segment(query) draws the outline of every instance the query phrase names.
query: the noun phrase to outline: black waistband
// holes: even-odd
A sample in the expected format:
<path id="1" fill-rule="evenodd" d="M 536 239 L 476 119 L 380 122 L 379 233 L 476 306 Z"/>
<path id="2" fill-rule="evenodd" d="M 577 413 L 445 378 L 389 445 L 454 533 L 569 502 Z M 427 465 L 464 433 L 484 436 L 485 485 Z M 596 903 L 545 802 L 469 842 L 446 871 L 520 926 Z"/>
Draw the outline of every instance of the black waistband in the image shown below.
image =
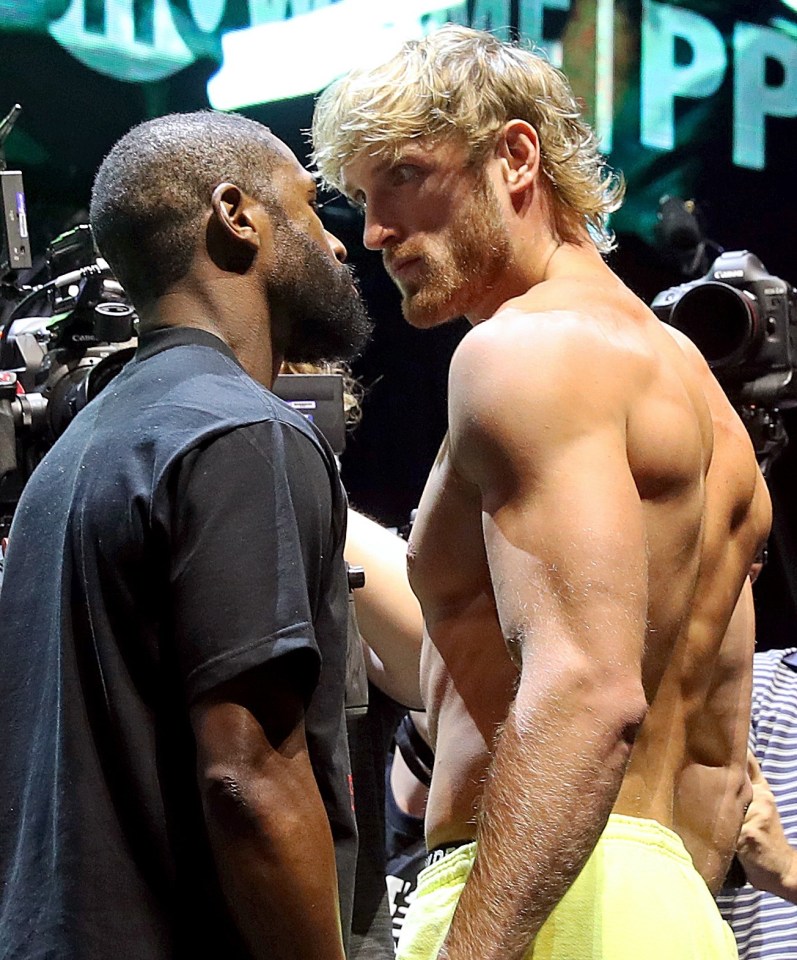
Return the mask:
<path id="1" fill-rule="evenodd" d="M 424 866 L 428 867 L 438 862 L 448 855 L 463 846 L 472 843 L 474 840 L 459 840 L 439 845 L 431 849 L 427 854 L 425 859 Z"/>
<path id="2" fill-rule="evenodd" d="M 431 778 L 434 761 L 434 754 L 429 746 L 423 739 L 414 724 L 411 716 L 408 712 L 402 719 L 395 734 L 395 742 L 407 766 L 413 774 L 424 786 L 429 787 L 431 783 Z"/>

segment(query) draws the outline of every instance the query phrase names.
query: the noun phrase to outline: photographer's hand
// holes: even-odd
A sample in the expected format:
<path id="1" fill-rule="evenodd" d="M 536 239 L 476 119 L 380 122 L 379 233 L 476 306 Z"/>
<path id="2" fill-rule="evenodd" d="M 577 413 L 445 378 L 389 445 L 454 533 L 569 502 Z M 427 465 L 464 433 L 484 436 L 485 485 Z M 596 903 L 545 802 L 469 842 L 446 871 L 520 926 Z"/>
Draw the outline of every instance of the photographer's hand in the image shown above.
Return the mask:
<path id="1" fill-rule="evenodd" d="M 754 755 L 748 751 L 748 771 L 753 787 L 753 799 L 746 813 L 737 845 L 737 855 L 745 870 L 749 882 L 757 889 L 769 892 L 791 902 L 797 903 L 797 849 L 791 846 L 784 832 L 773 794 Z"/>

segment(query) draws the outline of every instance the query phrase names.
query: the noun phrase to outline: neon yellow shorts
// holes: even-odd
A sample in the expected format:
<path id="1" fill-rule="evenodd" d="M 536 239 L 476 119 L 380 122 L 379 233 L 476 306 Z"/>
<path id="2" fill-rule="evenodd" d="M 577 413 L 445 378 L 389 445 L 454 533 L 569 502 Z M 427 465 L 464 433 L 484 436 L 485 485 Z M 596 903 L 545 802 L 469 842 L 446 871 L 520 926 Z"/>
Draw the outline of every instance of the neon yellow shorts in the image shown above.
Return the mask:
<path id="1" fill-rule="evenodd" d="M 654 821 L 613 815 L 580 875 L 545 922 L 525 960 L 725 960 L 736 960 L 738 955 L 731 928 L 723 921 L 707 887 L 677 834 Z M 433 960 L 440 949 L 475 856 L 475 842 L 458 848 L 420 873 L 416 896 L 405 918 L 396 960 Z"/>

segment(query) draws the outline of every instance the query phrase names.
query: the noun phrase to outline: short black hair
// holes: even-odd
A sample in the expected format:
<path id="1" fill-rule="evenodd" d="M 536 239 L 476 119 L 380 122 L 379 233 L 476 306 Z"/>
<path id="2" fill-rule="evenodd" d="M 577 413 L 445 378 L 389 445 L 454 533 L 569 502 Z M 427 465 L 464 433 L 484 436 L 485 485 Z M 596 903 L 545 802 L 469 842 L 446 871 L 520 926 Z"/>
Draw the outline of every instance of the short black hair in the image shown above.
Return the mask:
<path id="1" fill-rule="evenodd" d="M 229 181 L 273 208 L 276 200 L 270 181 L 274 168 L 286 159 L 280 144 L 266 126 L 236 114 L 202 111 L 193 113 L 170 114 L 136 125 L 114 145 L 98 170 L 92 190 L 90 220 L 97 247 L 134 303 L 139 307 L 162 295 L 188 272 L 195 253 L 201 219 L 209 208 L 212 192 L 222 182 Z"/>

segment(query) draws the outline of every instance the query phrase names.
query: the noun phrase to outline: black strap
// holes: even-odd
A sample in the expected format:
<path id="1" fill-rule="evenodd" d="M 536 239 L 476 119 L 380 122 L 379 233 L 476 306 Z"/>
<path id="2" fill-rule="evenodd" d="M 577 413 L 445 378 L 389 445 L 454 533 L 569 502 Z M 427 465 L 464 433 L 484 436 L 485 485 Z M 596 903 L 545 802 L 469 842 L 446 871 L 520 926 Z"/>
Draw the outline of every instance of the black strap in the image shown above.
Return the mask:
<path id="1" fill-rule="evenodd" d="M 418 731 L 409 712 L 402 718 L 395 735 L 395 742 L 407 766 L 416 778 L 426 787 L 430 787 L 434 760 L 434 753 Z"/>

